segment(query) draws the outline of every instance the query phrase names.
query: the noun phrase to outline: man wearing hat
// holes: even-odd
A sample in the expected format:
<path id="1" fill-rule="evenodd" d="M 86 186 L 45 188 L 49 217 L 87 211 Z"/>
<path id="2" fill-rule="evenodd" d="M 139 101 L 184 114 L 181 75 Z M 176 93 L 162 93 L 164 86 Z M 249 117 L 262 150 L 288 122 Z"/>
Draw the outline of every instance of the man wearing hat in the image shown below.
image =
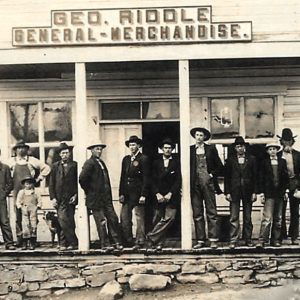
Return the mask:
<path id="1" fill-rule="evenodd" d="M 100 242 L 101 248 L 107 250 L 111 249 L 110 244 L 109 235 L 114 247 L 118 250 L 122 250 L 120 243 L 119 229 L 118 218 L 114 209 L 112 201 L 112 195 L 110 181 L 107 167 L 101 157 L 102 152 L 106 145 L 100 142 L 96 142 L 87 147 L 87 149 L 91 150 L 92 155 L 84 164 L 79 177 L 79 182 L 86 195 L 86 206 L 93 214 Z"/>
<path id="2" fill-rule="evenodd" d="M 28 154 L 29 146 L 25 142 L 21 140 L 14 145 L 13 149 L 17 155 L 11 158 L 8 163 L 12 171 L 14 187 L 13 192 L 14 203 L 16 203 L 17 195 L 22 188 L 21 180 L 26 177 L 30 176 L 36 179 L 36 183 L 42 181 L 51 171 L 50 167 L 43 162 L 36 158 Z M 22 246 L 22 214 L 20 209 L 16 208 L 16 228 L 17 242 L 17 246 Z M 36 176 L 36 170 L 39 170 L 39 177 Z"/>
<path id="3" fill-rule="evenodd" d="M 205 204 L 208 229 L 208 237 L 211 248 L 216 248 L 218 239 L 217 234 L 217 214 L 215 192 L 215 185 L 217 182 L 217 177 L 223 174 L 223 165 L 218 155 L 217 148 L 213 145 L 209 145 L 204 142 L 210 139 L 211 134 L 207 129 L 199 127 L 195 127 L 190 132 L 197 144 L 190 146 L 190 174 L 191 196 L 193 213 L 197 242 L 197 244 L 192 248 L 197 249 L 203 247 L 206 239 L 204 211 L 204 206 Z"/>
<path id="4" fill-rule="evenodd" d="M 259 243 L 256 247 L 264 247 L 265 243 L 269 243 L 270 232 L 271 234 L 271 244 L 276 247 L 281 246 L 281 230 L 283 198 L 289 181 L 287 165 L 286 160 L 277 156 L 277 153 L 281 147 L 278 143 L 271 143 L 266 145 L 266 150 L 269 156 L 261 163 L 260 172 L 260 187 L 262 203 L 264 207 L 259 239 Z"/>
<path id="5" fill-rule="evenodd" d="M 149 243 L 151 247 L 157 245 L 157 249 L 160 250 L 163 242 L 169 229 L 175 220 L 176 212 L 180 205 L 181 195 L 180 196 L 181 182 L 181 177 L 180 164 L 177 158 L 172 156 L 172 151 L 175 147 L 175 144 L 169 138 L 165 138 L 159 146 L 164 154 L 160 158 L 154 161 L 152 169 L 152 190 L 157 199 L 155 213 L 153 221 L 154 228 L 147 236 Z"/>
<path id="6" fill-rule="evenodd" d="M 75 211 L 75 207 L 77 203 L 77 163 L 71 159 L 71 151 L 73 147 L 67 145 L 66 143 L 62 142 L 59 146 L 57 151 L 61 159 L 60 161 L 54 163 L 50 174 L 49 189 L 50 198 L 52 201 L 53 205 L 57 210 L 58 220 L 62 230 L 60 236 L 60 250 L 70 249 L 69 250 L 77 249 L 78 241 L 75 231 L 75 222 L 74 217 Z"/>
<path id="7" fill-rule="evenodd" d="M 119 189 L 119 200 L 122 204 L 121 215 L 121 224 L 123 233 L 123 237 L 127 246 L 133 245 L 132 224 L 132 211 L 134 208 L 137 223 L 135 244 L 133 248 L 137 250 L 143 246 L 145 241 L 145 202 L 147 197 L 148 197 L 150 185 L 150 169 L 148 157 L 140 152 L 140 148 L 142 144 L 142 140 L 134 135 L 129 138 L 124 144 L 129 148 L 131 154 L 124 157 L 122 161 L 122 166 Z"/>
<path id="8" fill-rule="evenodd" d="M 299 202 L 300 200 L 294 197 L 295 191 L 300 189 L 300 152 L 299 152 L 292 148 L 295 141 L 295 137 L 292 132 L 290 128 L 283 128 L 281 136 L 277 135 L 283 148 L 278 154 L 278 156 L 284 158 L 287 163 L 288 172 L 289 176 L 289 183 L 288 188 L 289 192 L 288 194 L 290 209 L 290 220 L 289 235 L 291 238 L 291 242 L 294 246 L 298 244 L 297 240 L 299 235 Z M 282 238 L 287 238 L 286 217 L 286 209 L 287 203 L 285 200 L 283 204 L 282 221 Z"/>
<path id="9" fill-rule="evenodd" d="M 239 238 L 240 228 L 239 218 L 240 210 L 240 201 L 242 201 L 243 209 L 243 225 L 242 238 L 244 239 L 247 246 L 251 247 L 253 244 L 251 240 L 253 227 L 251 218 L 252 210 L 252 203 L 256 201 L 259 189 L 258 170 L 257 162 L 255 157 L 247 153 L 246 148 L 246 144 L 242 136 L 238 136 L 235 140 L 234 144 L 235 154 L 227 159 L 225 165 L 225 174 L 224 183 L 226 200 L 230 201 L 230 222 L 231 226 L 230 233 L 230 248 L 235 248 Z"/>

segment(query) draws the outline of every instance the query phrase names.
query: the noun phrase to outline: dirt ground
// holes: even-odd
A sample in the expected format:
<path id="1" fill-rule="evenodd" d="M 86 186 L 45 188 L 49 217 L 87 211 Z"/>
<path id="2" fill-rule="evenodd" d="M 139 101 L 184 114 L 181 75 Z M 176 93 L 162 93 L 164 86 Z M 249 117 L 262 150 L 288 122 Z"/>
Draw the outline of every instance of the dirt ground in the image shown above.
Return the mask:
<path id="1" fill-rule="evenodd" d="M 275 287 L 259 288 L 255 285 L 237 285 L 231 286 L 221 285 L 205 285 L 207 286 L 196 284 L 179 284 L 173 285 L 165 290 L 152 292 L 138 292 L 126 291 L 123 300 L 169 300 L 254 300 L 300 300 L 300 281 L 291 280 L 284 286 Z M 78 291 L 71 291 L 59 296 L 54 296 L 48 297 L 48 299 L 63 300 L 90 300 L 97 299 L 97 296 L 101 288 L 95 288 L 93 289 L 89 289 Z"/>

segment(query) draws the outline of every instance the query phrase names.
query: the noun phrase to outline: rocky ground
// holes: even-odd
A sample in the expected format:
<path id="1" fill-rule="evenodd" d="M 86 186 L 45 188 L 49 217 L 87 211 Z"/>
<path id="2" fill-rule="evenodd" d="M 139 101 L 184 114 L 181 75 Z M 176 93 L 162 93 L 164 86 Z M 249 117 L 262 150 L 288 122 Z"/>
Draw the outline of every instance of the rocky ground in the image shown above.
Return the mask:
<path id="1" fill-rule="evenodd" d="M 258 288 L 257 285 L 232 285 L 230 286 L 222 284 L 212 285 L 188 284 L 179 284 L 173 285 L 167 289 L 162 291 L 146 292 L 138 292 L 126 291 L 122 299 L 127 300 L 148 300 L 152 299 L 175 300 L 249 300 L 266 300 L 270 299 L 275 300 L 300 300 L 300 281 L 289 280 L 286 285 L 282 286 L 263 288 Z M 97 296 L 99 295 L 100 288 L 86 290 L 67 292 L 62 295 L 54 297 L 53 295 L 47 299 L 66 300 L 87 300 L 96 299 L 103 300 Z"/>

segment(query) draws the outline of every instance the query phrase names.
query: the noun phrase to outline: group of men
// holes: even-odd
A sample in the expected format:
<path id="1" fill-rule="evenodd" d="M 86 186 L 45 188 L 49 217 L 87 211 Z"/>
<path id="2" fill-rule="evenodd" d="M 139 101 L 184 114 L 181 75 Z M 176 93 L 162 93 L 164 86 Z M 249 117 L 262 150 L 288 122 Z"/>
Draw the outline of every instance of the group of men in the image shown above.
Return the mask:
<path id="1" fill-rule="evenodd" d="M 190 147 L 190 173 L 191 201 L 195 228 L 196 242 L 193 248 L 198 249 L 204 246 L 208 239 L 210 248 L 217 248 L 218 240 L 216 194 L 223 193 L 218 184 L 218 176 L 224 176 L 224 194 L 230 205 L 230 247 L 235 248 L 240 236 L 239 214 L 241 201 L 243 206 L 243 225 L 242 238 L 248 246 L 253 246 L 251 237 L 253 227 L 251 219 L 253 201 L 260 197 L 264 206 L 259 242 L 259 246 L 264 246 L 270 239 L 274 246 L 280 246 L 282 240 L 290 236 L 292 244 L 298 244 L 299 226 L 300 160 L 300 153 L 292 148 L 296 138 L 288 127 L 284 129 L 279 137 L 281 145 L 272 143 L 266 145 L 266 156 L 261 162 L 248 151 L 248 145 L 242 137 L 237 137 L 233 145 L 233 154 L 228 156 L 224 167 L 215 146 L 205 143 L 212 136 L 206 128 L 195 127 L 190 132 L 196 143 Z M 109 175 L 107 167 L 101 158 L 102 152 L 106 145 L 99 141 L 88 146 L 91 156 L 84 164 L 79 176 L 79 182 L 86 195 L 86 206 L 93 216 L 95 221 L 101 248 L 122 250 L 124 246 L 137 250 L 144 246 L 160 250 L 168 232 L 174 221 L 181 201 L 181 173 L 179 159 L 172 154 L 176 144 L 167 137 L 159 144 L 162 154 L 159 159 L 151 162 L 147 156 L 141 152 L 143 142 L 138 136 L 131 136 L 125 143 L 131 153 L 123 157 L 119 188 L 119 201 L 122 205 L 120 217 L 120 222 L 114 209 Z M 38 182 L 50 174 L 49 188 L 50 198 L 57 211 L 59 223 L 62 229 L 60 239 L 60 250 L 77 249 L 78 241 L 75 231 L 74 213 L 77 202 L 77 185 L 78 175 L 77 164 L 72 158 L 72 147 L 63 142 L 58 147 L 59 160 L 50 167 L 28 154 L 29 146 L 22 141 L 13 146 L 17 155 L 11 159 L 8 166 L 0 163 L 0 183 L 1 187 L 0 200 L 0 221 L 6 248 L 13 249 L 12 235 L 7 214 L 6 197 L 12 190 L 15 201 L 23 178 L 31 176 Z M 145 204 L 151 197 L 155 197 L 155 208 L 152 231 L 145 233 Z M 22 215 L 16 208 L 16 223 L 17 247 L 22 244 Z M 287 234 L 285 216 L 287 197 L 290 202 L 290 228 Z M 136 232 L 134 240 L 132 230 L 132 214 L 133 210 L 136 218 Z M 207 220 L 207 236 L 206 231 L 205 220 Z M 39 175 L 35 176 L 38 168 Z"/>

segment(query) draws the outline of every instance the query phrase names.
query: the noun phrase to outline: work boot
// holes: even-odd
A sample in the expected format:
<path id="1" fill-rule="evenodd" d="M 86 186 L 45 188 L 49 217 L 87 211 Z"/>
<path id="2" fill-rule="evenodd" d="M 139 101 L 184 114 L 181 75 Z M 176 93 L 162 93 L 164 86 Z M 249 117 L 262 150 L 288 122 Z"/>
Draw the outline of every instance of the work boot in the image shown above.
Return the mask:
<path id="1" fill-rule="evenodd" d="M 24 237 L 23 242 L 22 250 L 27 250 L 28 240 L 30 239 L 25 239 Z"/>

